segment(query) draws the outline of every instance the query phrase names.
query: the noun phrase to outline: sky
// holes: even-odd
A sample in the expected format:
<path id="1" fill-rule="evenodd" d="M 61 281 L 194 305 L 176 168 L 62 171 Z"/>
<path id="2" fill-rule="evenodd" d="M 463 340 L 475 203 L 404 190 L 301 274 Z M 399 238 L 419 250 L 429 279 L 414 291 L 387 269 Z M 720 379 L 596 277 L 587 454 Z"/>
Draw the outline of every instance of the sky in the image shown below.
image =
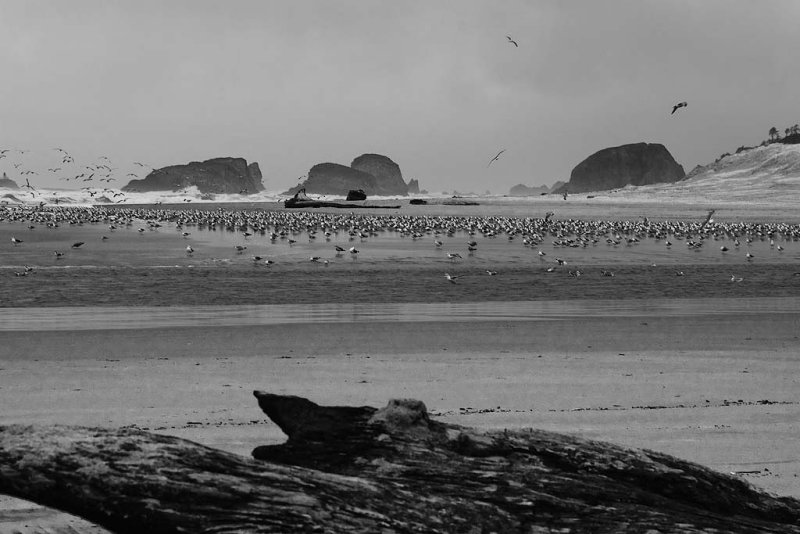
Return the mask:
<path id="1" fill-rule="evenodd" d="M 363 152 L 387 155 L 399 165 L 405 180 L 417 179 L 424 190 L 504 194 L 515 184 L 546 185 L 568 180 L 573 167 L 603 147 L 639 142 L 663 143 L 687 172 L 741 146 L 760 143 L 773 125 L 780 131 L 800 121 L 800 2 L 793 0 L 282 0 L 0 0 L 0 150 L 9 150 L 0 161 L 0 170 L 16 181 L 47 187 L 80 187 L 57 179 L 61 155 L 56 146 L 72 154 L 76 165 L 110 161 L 120 172 L 142 172 L 134 160 L 155 168 L 229 155 L 259 162 L 266 190 L 286 190 L 318 162 L 348 164 Z M 683 101 L 689 104 L 671 115 L 673 104 Z M 505 150 L 490 166 L 490 158 Z"/>

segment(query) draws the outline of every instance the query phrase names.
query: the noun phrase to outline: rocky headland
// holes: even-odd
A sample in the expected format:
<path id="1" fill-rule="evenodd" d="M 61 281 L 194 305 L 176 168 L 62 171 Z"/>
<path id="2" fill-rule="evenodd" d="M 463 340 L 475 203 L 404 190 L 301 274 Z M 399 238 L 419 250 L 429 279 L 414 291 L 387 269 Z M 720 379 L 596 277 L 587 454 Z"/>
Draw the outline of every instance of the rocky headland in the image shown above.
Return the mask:
<path id="1" fill-rule="evenodd" d="M 632 185 L 637 186 L 661 183 L 672 183 L 683 179 L 685 175 L 683 167 L 677 163 L 663 144 L 641 142 L 603 149 L 593 154 L 581 162 L 572 170 L 569 182 L 563 186 L 552 191 L 554 193 L 575 193 L 610 190 Z"/>
<path id="2" fill-rule="evenodd" d="M 409 185 L 404 182 L 401 171 L 398 165 L 388 157 L 377 154 L 363 154 L 353 160 L 350 166 L 333 163 L 322 163 L 314 165 L 309 171 L 305 181 L 283 193 L 293 195 L 303 188 L 309 194 L 346 195 L 348 191 L 361 189 L 369 196 L 375 195 L 386 196 L 405 196 L 409 194 Z"/>
<path id="3" fill-rule="evenodd" d="M 254 162 L 249 165 L 244 158 L 222 157 L 181 165 L 175 165 L 153 170 L 143 179 L 131 181 L 121 189 L 127 192 L 176 191 L 189 187 L 196 187 L 201 193 L 240 194 L 252 194 L 263 190 L 262 177 L 258 164 Z"/>

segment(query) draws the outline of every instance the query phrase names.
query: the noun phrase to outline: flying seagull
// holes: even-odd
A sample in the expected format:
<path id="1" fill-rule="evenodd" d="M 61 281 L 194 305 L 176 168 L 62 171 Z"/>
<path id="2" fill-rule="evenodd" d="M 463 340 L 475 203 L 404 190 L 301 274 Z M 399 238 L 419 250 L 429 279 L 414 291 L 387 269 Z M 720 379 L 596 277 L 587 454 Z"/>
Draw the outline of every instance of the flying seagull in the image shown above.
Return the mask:
<path id="1" fill-rule="evenodd" d="M 673 114 L 680 108 L 688 106 L 688 103 L 684 101 L 674 105 L 673 109 L 671 113 L 672 114 Z"/>
<path id="2" fill-rule="evenodd" d="M 505 149 L 502 149 L 491 159 L 487 165 L 488 168 L 491 164 L 493 162 L 498 160 L 500 155 L 505 152 Z"/>
<path id="3" fill-rule="evenodd" d="M 705 220 L 701 226 L 701 229 L 707 225 L 708 224 L 713 222 L 713 221 L 712 217 L 715 212 L 715 210 L 711 209 L 713 210 L 710 210 Z"/>
<path id="4" fill-rule="evenodd" d="M 515 47 L 519 47 L 518 46 L 517 42 L 510 37 L 511 36 L 506 36 L 509 43 L 513 44 Z"/>

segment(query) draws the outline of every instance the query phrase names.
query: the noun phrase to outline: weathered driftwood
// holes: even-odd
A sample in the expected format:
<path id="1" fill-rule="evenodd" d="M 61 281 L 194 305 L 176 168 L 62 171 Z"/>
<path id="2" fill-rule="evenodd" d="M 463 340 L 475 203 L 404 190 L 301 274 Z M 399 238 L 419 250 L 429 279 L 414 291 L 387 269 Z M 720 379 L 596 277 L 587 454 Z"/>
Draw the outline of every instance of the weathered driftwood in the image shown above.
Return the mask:
<path id="1" fill-rule="evenodd" d="M 370 407 L 321 407 L 306 399 L 255 392 L 261 407 L 290 437 L 284 445 L 257 447 L 251 460 L 186 441 L 131 429 L 111 430 L 65 427 L 0 426 L 0 492 L 71 512 L 118 532 L 648 532 L 800 532 L 800 500 L 770 496 L 735 478 L 656 452 L 633 450 L 544 431 L 486 432 L 432 421 L 420 401 L 393 401 L 381 411 Z"/>

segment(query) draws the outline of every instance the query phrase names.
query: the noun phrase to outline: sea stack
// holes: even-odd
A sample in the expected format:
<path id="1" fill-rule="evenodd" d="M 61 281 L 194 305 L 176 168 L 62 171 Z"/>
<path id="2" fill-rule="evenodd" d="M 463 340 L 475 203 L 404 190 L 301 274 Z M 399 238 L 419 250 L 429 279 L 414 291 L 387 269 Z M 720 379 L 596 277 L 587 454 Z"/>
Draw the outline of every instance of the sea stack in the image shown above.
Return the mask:
<path id="1" fill-rule="evenodd" d="M 132 180 L 121 189 L 126 192 L 135 191 L 143 192 L 154 191 L 175 191 L 194 186 L 202 193 L 237 194 L 252 194 L 263 190 L 262 177 L 258 164 L 254 162 L 248 165 L 244 158 L 223 157 L 206 160 L 202 162 L 193 162 L 183 165 L 175 165 L 153 170 L 142 180 Z"/>
<path id="2" fill-rule="evenodd" d="M 560 194 L 566 191 L 573 193 L 608 190 L 633 185 L 638 186 L 659 183 L 672 183 L 685 178 L 684 168 L 677 163 L 663 144 L 641 142 L 603 149 L 586 158 L 573 169 L 568 183 L 552 192 Z"/>

